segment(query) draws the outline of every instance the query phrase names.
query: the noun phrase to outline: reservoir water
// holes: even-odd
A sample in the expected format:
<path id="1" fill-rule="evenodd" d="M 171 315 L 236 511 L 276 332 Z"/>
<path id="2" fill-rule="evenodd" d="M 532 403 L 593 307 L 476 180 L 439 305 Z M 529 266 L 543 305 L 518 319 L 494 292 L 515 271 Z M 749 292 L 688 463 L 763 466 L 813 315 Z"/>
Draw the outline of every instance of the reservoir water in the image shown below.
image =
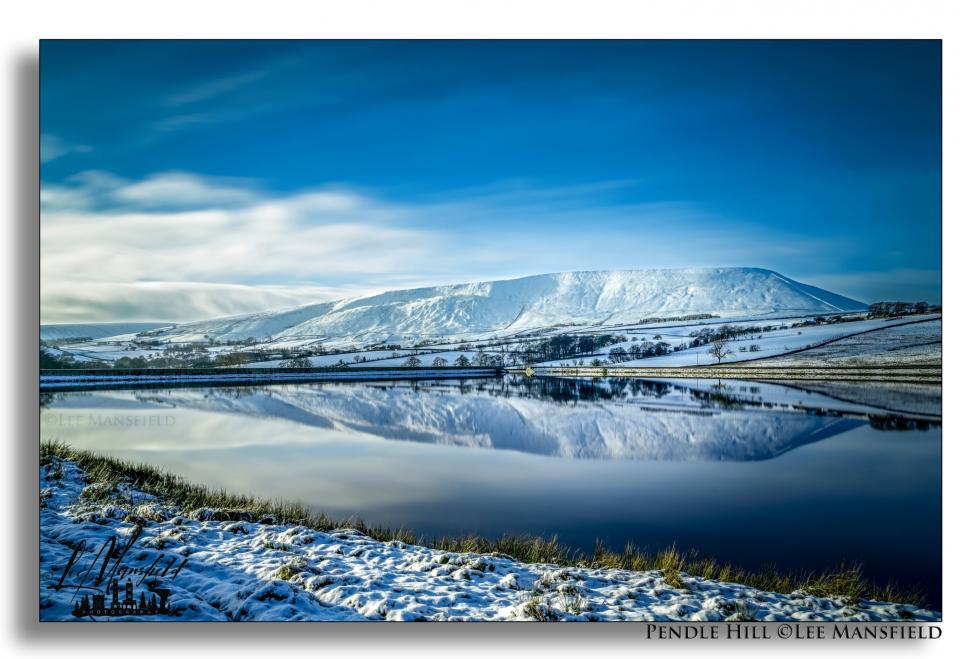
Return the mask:
<path id="1" fill-rule="evenodd" d="M 162 467 L 193 481 L 237 493 L 296 500 L 337 518 L 356 517 L 370 524 L 408 528 L 427 536 L 451 534 L 557 534 L 562 542 L 590 552 L 598 538 L 613 550 L 628 542 L 652 550 L 672 545 L 754 569 L 770 564 L 782 569 L 817 570 L 858 562 L 873 579 L 926 590 L 929 605 L 940 608 L 941 542 L 941 436 L 939 387 L 854 384 L 784 385 L 742 381 L 525 378 L 512 376 L 499 379 L 131 389 L 41 394 L 41 435 L 76 447 Z"/>

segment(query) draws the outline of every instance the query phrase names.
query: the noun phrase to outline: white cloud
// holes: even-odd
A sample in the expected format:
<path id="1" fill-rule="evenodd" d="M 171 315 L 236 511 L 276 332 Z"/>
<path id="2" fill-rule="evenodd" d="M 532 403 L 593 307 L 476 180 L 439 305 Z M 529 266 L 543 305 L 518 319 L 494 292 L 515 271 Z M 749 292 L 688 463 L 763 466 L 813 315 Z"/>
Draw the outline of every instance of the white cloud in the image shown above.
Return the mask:
<path id="1" fill-rule="evenodd" d="M 50 212 L 54 212 L 58 210 L 88 210 L 92 200 L 87 191 L 74 187 L 51 184 L 44 184 L 40 191 L 40 206 Z"/>
<path id="2" fill-rule="evenodd" d="M 253 192 L 230 183 L 221 183 L 214 179 L 199 177 L 191 174 L 172 172 L 150 176 L 143 181 L 121 184 L 113 190 L 112 195 L 115 201 L 143 206 L 188 208 L 248 205 L 256 201 L 260 197 Z"/>
<path id="3" fill-rule="evenodd" d="M 74 185 L 43 185 L 41 217 L 41 285 L 42 313 L 47 323 L 111 318 L 184 320 L 305 303 L 384 288 L 374 284 L 433 261 L 443 239 L 428 230 L 406 227 L 397 222 L 403 211 L 344 190 L 318 190 L 269 199 L 241 186 L 181 173 L 168 173 L 133 182 L 90 171 L 73 179 Z"/>

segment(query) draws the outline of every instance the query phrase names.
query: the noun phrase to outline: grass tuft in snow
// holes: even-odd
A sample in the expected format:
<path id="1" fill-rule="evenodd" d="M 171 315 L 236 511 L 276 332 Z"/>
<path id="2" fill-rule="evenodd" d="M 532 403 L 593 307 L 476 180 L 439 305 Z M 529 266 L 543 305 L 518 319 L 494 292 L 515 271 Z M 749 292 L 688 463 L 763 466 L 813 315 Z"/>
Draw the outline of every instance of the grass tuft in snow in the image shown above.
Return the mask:
<path id="1" fill-rule="evenodd" d="M 524 607 L 523 611 L 525 615 L 539 622 L 554 622 L 560 619 L 556 612 L 545 602 L 541 596 L 534 595 L 527 603 Z"/>
<path id="2" fill-rule="evenodd" d="M 861 599 L 865 597 L 867 589 L 861 574 L 861 569 L 858 564 L 851 567 L 842 566 L 839 570 L 829 573 L 825 573 L 810 578 L 804 588 L 805 592 L 818 597 L 827 597 L 831 596 L 840 597 L 846 605 L 854 607 L 859 605 Z"/>
<path id="3" fill-rule="evenodd" d="M 680 590 L 686 590 L 687 588 L 686 584 L 683 579 L 679 570 L 673 568 L 662 570 L 665 583 L 674 588 Z"/>
<path id="4" fill-rule="evenodd" d="M 100 502 L 117 494 L 120 483 L 155 496 L 167 503 L 204 518 L 225 521 L 267 521 L 273 524 L 294 524 L 322 531 L 350 528 L 376 540 L 417 545 L 454 553 L 469 553 L 507 556 L 520 562 L 637 571 L 661 570 L 667 584 L 679 589 L 687 588 L 681 574 L 715 581 L 736 583 L 771 592 L 788 593 L 799 591 L 817 597 L 840 597 L 848 607 L 856 608 L 862 599 L 913 604 L 924 602 L 924 593 L 916 590 L 906 590 L 893 583 L 881 587 L 867 580 L 857 564 L 814 574 L 779 571 L 773 568 L 752 571 L 670 547 L 649 554 L 628 543 L 622 552 L 612 552 L 599 540 L 592 555 L 570 549 L 559 542 L 557 536 L 545 537 L 521 535 L 506 535 L 492 540 L 476 535 L 427 539 L 407 530 L 365 525 L 361 520 L 335 520 L 325 515 L 312 512 L 299 503 L 236 495 L 187 482 L 182 478 L 145 464 L 136 464 L 72 448 L 63 442 L 41 442 L 40 466 L 59 465 L 60 460 L 72 460 L 86 472 L 89 485 L 83 490 L 85 498 Z M 525 612 L 536 619 L 552 614 L 542 602 L 531 600 Z M 299 572 L 287 573 L 284 565 L 276 577 L 289 580 Z M 270 549 L 289 550 L 286 546 L 271 546 Z M 440 563 L 449 562 L 449 557 L 441 557 Z"/>
<path id="5" fill-rule="evenodd" d="M 300 559 L 294 559 L 296 560 L 284 564 L 278 568 L 274 574 L 275 578 L 286 581 L 290 581 L 299 574 L 306 568 L 306 564 Z"/>

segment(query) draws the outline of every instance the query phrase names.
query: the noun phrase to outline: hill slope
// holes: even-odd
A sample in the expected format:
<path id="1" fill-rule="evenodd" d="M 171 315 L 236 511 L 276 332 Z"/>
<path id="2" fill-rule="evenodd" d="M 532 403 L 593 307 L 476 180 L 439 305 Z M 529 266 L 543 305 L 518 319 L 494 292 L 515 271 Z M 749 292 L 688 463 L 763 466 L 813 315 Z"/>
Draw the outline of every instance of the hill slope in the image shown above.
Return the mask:
<path id="1" fill-rule="evenodd" d="M 394 291 L 376 295 L 310 305 L 290 310 L 246 315 L 185 324 L 162 333 L 165 337 L 176 340 L 231 339 L 346 339 L 366 342 L 440 336 L 462 336 L 497 331 L 515 331 L 566 324 L 617 324 L 633 322 L 646 317 L 710 313 L 721 315 L 744 315 L 777 312 L 825 313 L 866 309 L 863 303 L 798 282 L 771 271 L 755 268 L 692 269 L 566 272 L 506 280 Z"/>

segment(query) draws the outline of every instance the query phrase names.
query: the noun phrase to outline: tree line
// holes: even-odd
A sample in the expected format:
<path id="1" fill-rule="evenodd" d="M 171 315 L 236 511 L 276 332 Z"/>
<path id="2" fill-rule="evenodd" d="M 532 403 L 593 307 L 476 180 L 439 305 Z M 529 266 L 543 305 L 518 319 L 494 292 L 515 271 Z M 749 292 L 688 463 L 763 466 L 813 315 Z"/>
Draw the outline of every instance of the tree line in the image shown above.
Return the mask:
<path id="1" fill-rule="evenodd" d="M 884 301 L 871 303 L 868 308 L 868 312 L 870 316 L 882 317 L 934 313 L 939 313 L 943 310 L 940 305 L 932 305 L 924 301 L 914 302 L 894 301 L 896 302 Z"/>

